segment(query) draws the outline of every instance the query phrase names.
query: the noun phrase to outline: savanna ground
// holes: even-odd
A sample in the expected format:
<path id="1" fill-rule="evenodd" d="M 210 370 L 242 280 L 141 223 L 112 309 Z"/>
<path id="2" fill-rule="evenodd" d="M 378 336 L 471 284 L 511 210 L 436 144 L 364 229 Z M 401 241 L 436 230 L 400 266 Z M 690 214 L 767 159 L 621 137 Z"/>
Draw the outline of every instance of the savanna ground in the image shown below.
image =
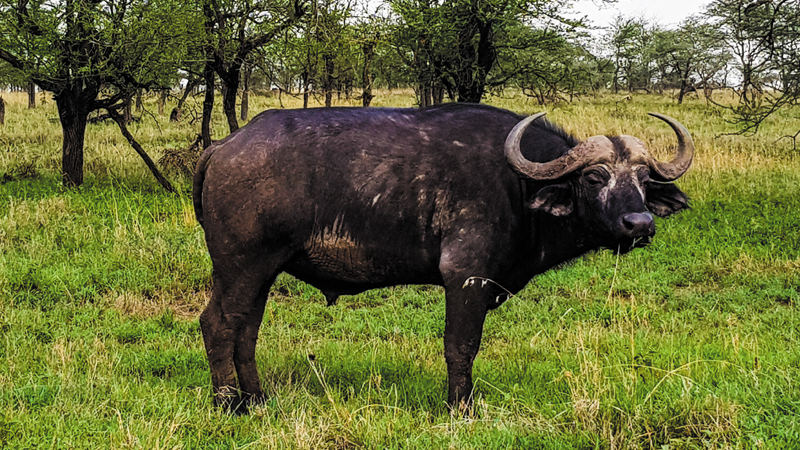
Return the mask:
<path id="1" fill-rule="evenodd" d="M 191 205 L 188 179 L 175 170 L 168 173 L 181 195 L 166 194 L 151 176 L 112 122 L 88 126 L 85 186 L 69 191 L 60 185 L 60 130 L 53 101 L 28 111 L 23 94 L 7 94 L 7 123 L 0 128 L 0 448 L 113 449 L 237 448 L 378 449 L 594 448 L 655 449 L 798 448 L 800 442 L 800 319 L 796 311 L 800 293 L 800 162 L 790 140 L 778 138 L 799 130 L 798 108 L 773 117 L 755 137 L 724 135 L 736 129 L 701 99 L 678 105 L 669 97 L 604 95 L 548 108 L 548 117 L 582 138 L 595 134 L 631 134 L 645 139 L 663 160 L 676 139 L 667 125 L 644 114 L 656 110 L 681 120 L 695 136 L 697 155 L 692 170 L 677 183 L 691 196 L 693 209 L 659 223 L 654 245 L 618 258 L 608 251 L 596 252 L 533 280 L 523 292 L 489 315 L 475 371 L 477 401 L 471 416 L 452 416 L 445 407 L 446 375 L 443 355 L 444 297 L 436 287 L 396 287 L 344 298 L 329 308 L 318 291 L 285 275 L 276 282 L 264 319 L 257 356 L 269 403 L 240 418 L 212 408 L 210 379 L 197 318 L 209 294 L 211 267 Z M 156 160 L 166 148 L 186 147 L 200 128 L 198 123 L 169 124 L 165 117 L 146 114 L 131 131 Z M 529 114 L 543 109 L 521 97 L 492 98 L 487 102 Z M 380 92 L 375 105 L 412 105 L 410 93 Z M 276 98 L 251 99 L 251 112 L 279 106 Z M 216 138 L 226 135 L 221 112 L 214 120 Z M 299 106 L 299 101 L 283 97 L 285 106 Z"/>

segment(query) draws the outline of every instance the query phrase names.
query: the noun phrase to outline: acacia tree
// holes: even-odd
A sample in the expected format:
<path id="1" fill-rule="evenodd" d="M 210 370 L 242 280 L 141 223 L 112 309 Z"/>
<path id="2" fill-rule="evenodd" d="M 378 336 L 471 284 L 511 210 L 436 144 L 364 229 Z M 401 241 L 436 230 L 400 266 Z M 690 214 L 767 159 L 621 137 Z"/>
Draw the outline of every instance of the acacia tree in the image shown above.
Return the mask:
<path id="1" fill-rule="evenodd" d="M 236 111 L 236 99 L 240 83 L 242 69 L 251 53 L 269 42 L 288 28 L 294 25 L 304 12 L 299 0 L 222 0 L 201 0 L 204 21 L 206 64 L 203 74 L 206 85 L 206 96 L 204 103 L 202 132 L 205 148 L 210 144 L 210 118 L 214 101 L 215 75 L 218 75 L 223 84 L 223 109 L 231 133 L 239 128 Z"/>
<path id="2" fill-rule="evenodd" d="M 308 21 L 307 16 L 295 26 L 286 30 L 278 37 L 264 47 L 258 54 L 256 66 L 272 86 L 276 86 L 279 92 L 286 92 L 290 94 L 297 90 L 303 95 L 303 108 L 307 108 L 312 85 L 315 81 L 317 70 L 317 58 L 313 40 L 305 38 L 308 32 Z"/>
<path id="3" fill-rule="evenodd" d="M 373 91 L 374 76 L 373 73 L 373 66 L 378 46 L 383 43 L 383 27 L 379 20 L 373 18 L 369 20 L 358 24 L 355 31 L 356 40 L 355 43 L 360 47 L 361 55 L 361 83 L 362 91 L 361 98 L 363 107 L 368 107 L 374 98 Z"/>
<path id="4" fill-rule="evenodd" d="M 712 25 L 719 30 L 722 41 L 732 56 L 732 65 L 740 81 L 734 89 L 739 99 L 738 104 L 731 108 L 742 127 L 742 132 L 755 132 L 765 119 L 779 109 L 800 99 L 800 20 L 800 4 L 795 0 L 716 0 L 707 7 L 706 13 Z"/>
<path id="5" fill-rule="evenodd" d="M 725 66 L 729 59 L 729 54 L 718 45 L 719 35 L 717 29 L 710 24 L 701 22 L 696 18 L 690 18 L 682 23 L 678 28 L 673 30 L 655 29 L 652 34 L 652 40 L 650 46 L 653 58 L 660 71 L 659 82 L 663 87 L 678 88 L 677 103 L 681 104 L 685 95 L 691 91 L 709 86 L 712 80 Z"/>
<path id="6" fill-rule="evenodd" d="M 392 44 L 397 51 L 397 55 L 409 69 L 417 94 L 419 107 L 423 107 L 442 102 L 445 89 L 445 80 L 443 76 L 444 62 L 447 52 L 453 49 L 452 31 L 443 15 L 444 11 L 440 4 L 432 0 L 388 0 L 399 19 L 393 30 Z M 455 91 L 450 93 L 455 97 Z"/>
<path id="7" fill-rule="evenodd" d="M 314 0 L 309 3 L 305 14 L 295 27 L 289 29 L 264 49 L 260 66 L 269 79 L 283 91 L 291 92 L 298 87 L 303 97 L 303 108 L 308 108 L 310 95 L 315 92 L 322 93 L 325 107 L 331 107 L 334 91 L 348 88 L 348 84 L 354 77 L 355 68 L 359 65 L 356 48 L 358 44 L 356 27 L 352 24 L 353 18 L 352 4 L 338 0 Z"/>
<path id="8" fill-rule="evenodd" d="M 397 50 L 394 47 L 392 39 L 393 29 L 391 23 L 387 21 L 381 29 L 381 38 L 378 45 L 375 48 L 375 52 L 371 64 L 371 72 L 374 77 L 374 85 L 382 86 L 391 90 L 403 85 L 412 85 L 415 81 L 411 74 L 409 65 L 404 62 Z"/>
<path id="9" fill-rule="evenodd" d="M 429 0 L 388 0 L 399 17 L 398 32 L 401 37 L 397 41 L 400 48 L 405 47 L 404 58 L 419 68 L 415 70 L 423 83 L 440 84 L 460 102 L 479 102 L 489 86 L 503 84 L 515 74 L 504 73 L 496 79 L 499 48 L 509 39 L 510 32 L 520 24 L 541 28 L 571 28 L 580 25 L 579 21 L 570 20 L 561 14 L 571 0 L 447 0 L 440 2 Z"/>
<path id="10" fill-rule="evenodd" d="M 611 48 L 611 52 L 615 65 L 615 69 L 613 81 L 613 90 L 617 93 L 622 87 L 630 92 L 639 89 L 649 89 L 650 85 L 653 54 L 650 45 L 653 34 L 653 29 L 647 21 L 642 18 L 617 16 L 611 26 L 607 40 Z"/>
<path id="11" fill-rule="evenodd" d="M 183 2 L 176 0 L 153 2 L 142 0 L 1 0 L 0 5 L 0 58 L 31 80 L 42 89 L 53 93 L 62 127 L 62 165 L 63 183 L 67 186 L 80 186 L 83 182 L 84 137 L 89 113 L 99 109 L 115 111 L 127 103 L 136 89 L 158 87 L 163 73 L 171 73 L 182 57 L 182 50 L 193 28 Z"/>
<path id="12" fill-rule="evenodd" d="M 501 74 L 512 74 L 511 83 L 520 88 L 525 95 L 535 98 L 539 104 L 570 100 L 577 94 L 585 92 L 598 84 L 605 85 L 603 69 L 611 65 L 609 61 L 599 60 L 588 53 L 584 48 L 552 30 L 538 30 L 520 25 L 506 45 L 499 47 L 498 66 Z"/>
<path id="13" fill-rule="evenodd" d="M 304 37 L 313 44 L 307 48 L 312 52 L 316 53 L 315 57 L 319 58 L 319 67 L 321 68 L 319 84 L 322 88 L 325 107 L 331 107 L 334 88 L 338 85 L 339 75 L 348 69 L 343 64 L 346 59 L 344 55 L 349 49 L 347 35 L 348 31 L 347 22 L 350 18 L 352 5 L 345 1 L 335 0 L 317 0 L 312 3 L 311 12 L 308 16 L 308 26 Z"/>

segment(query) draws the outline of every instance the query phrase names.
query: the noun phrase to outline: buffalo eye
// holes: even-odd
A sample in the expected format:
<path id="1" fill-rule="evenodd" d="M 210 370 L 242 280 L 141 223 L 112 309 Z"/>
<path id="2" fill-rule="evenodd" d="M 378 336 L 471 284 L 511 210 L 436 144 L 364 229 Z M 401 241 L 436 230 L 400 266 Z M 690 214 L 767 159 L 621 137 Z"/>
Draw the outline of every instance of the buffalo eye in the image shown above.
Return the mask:
<path id="1" fill-rule="evenodd" d="M 592 187 L 599 187 L 606 184 L 609 178 L 608 174 L 605 170 L 599 169 L 586 170 L 588 171 L 583 173 L 583 177 L 587 184 Z"/>

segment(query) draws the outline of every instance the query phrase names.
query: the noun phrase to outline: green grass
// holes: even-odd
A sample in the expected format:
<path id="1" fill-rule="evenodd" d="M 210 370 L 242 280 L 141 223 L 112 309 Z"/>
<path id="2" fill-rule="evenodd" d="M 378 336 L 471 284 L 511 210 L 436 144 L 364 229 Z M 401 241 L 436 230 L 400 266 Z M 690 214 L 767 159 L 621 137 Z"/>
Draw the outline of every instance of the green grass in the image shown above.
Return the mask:
<path id="1" fill-rule="evenodd" d="M 692 131 L 699 149 L 694 167 L 678 184 L 691 196 L 693 209 L 658 223 L 658 234 L 652 246 L 618 258 L 609 252 L 594 253 L 534 279 L 526 290 L 489 315 L 475 370 L 477 403 L 470 417 L 451 416 L 445 406 L 446 376 L 443 354 L 444 302 L 442 289 L 424 286 L 381 289 L 342 299 L 329 309 L 319 291 L 284 274 L 275 285 L 264 319 L 257 359 L 270 402 L 244 417 L 229 416 L 211 406 L 210 381 L 197 318 L 209 296 L 211 266 L 192 210 L 188 180 L 169 172 L 182 194 L 169 196 L 154 181 L 113 124 L 89 126 L 86 185 L 71 191 L 60 187 L 60 132 L 52 102 L 28 112 L 21 96 L 7 96 L 7 121 L 0 135 L 0 448 L 201 448 L 584 449 L 603 448 L 690 449 L 797 448 L 800 442 L 800 319 L 796 312 L 800 288 L 800 163 L 788 141 L 777 139 L 800 128 L 797 109 L 775 116 L 756 137 L 731 136 L 735 128 L 700 100 L 679 106 L 667 97 L 635 96 L 628 102 L 610 94 L 545 109 L 518 98 L 493 98 L 489 102 L 526 113 L 547 109 L 549 117 L 581 137 L 599 133 L 637 135 L 666 158 L 675 137 L 666 125 L 645 115 L 653 109 L 676 117 Z M 156 160 L 166 148 L 185 147 L 197 132 L 198 124 L 169 125 L 163 117 L 147 117 L 131 130 Z M 397 92 L 377 99 L 390 104 L 411 105 L 412 98 Z M 277 107 L 277 99 L 256 98 L 256 108 Z M 224 137 L 224 119 L 215 117 L 215 136 Z"/>

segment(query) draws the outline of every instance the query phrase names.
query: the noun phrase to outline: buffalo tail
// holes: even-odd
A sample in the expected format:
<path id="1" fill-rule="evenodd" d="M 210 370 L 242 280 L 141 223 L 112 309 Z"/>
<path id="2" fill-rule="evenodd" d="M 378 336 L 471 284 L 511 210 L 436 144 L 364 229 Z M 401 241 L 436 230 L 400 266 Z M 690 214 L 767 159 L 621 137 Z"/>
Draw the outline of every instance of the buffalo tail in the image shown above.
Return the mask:
<path id="1" fill-rule="evenodd" d="M 207 164 L 214 151 L 215 146 L 205 150 L 198 160 L 193 179 L 193 204 L 197 221 L 203 226 L 203 215 L 202 196 L 203 186 L 206 174 Z"/>

